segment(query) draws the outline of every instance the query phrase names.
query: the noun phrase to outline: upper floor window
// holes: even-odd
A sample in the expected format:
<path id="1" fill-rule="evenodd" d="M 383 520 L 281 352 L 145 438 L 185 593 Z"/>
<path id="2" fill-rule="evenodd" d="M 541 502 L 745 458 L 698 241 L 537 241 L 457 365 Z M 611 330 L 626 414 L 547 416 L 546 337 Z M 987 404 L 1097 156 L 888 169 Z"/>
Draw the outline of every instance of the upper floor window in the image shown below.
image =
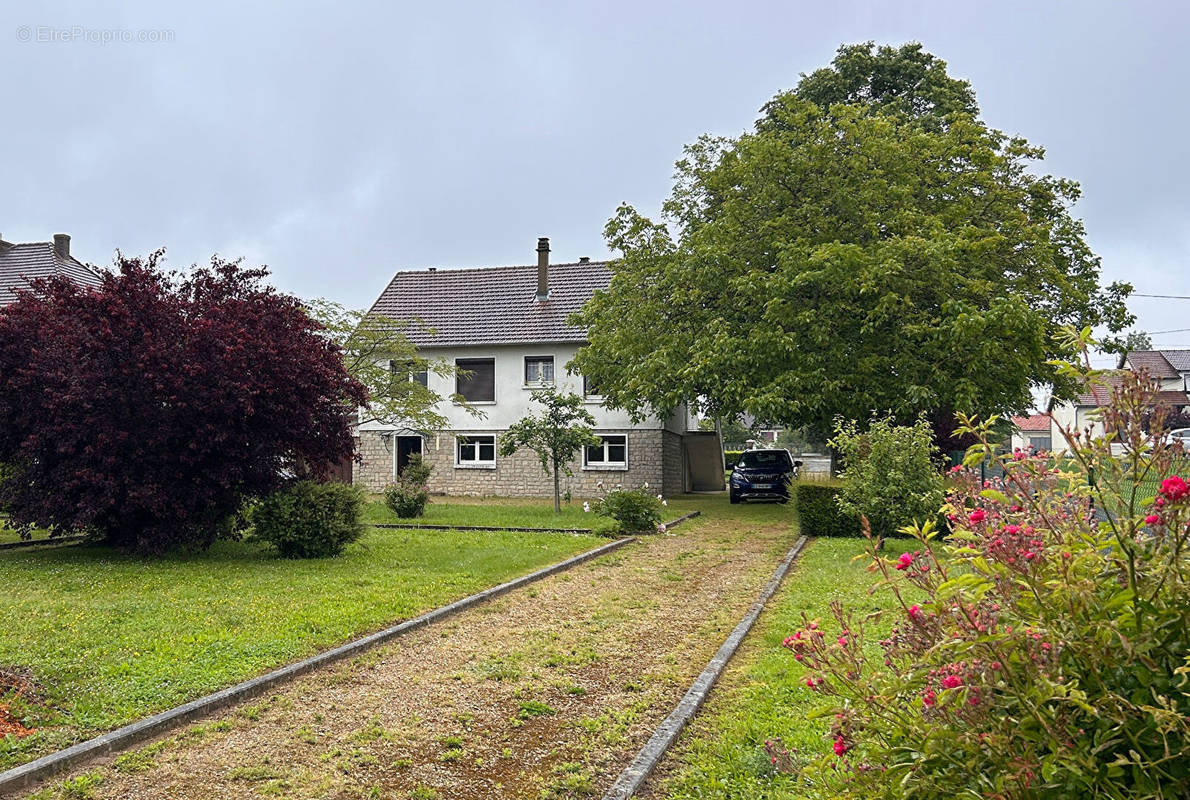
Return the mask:
<path id="1" fill-rule="evenodd" d="M 417 370 L 415 362 L 411 361 L 389 360 L 389 371 L 395 380 L 408 380 L 419 384 L 424 387 L 428 387 L 428 369 L 423 369 Z"/>
<path id="2" fill-rule="evenodd" d="M 494 358 L 485 358 L 483 359 L 457 359 L 455 363 L 458 370 L 456 378 L 456 391 L 466 402 L 495 402 L 495 391 Z"/>
<path id="3" fill-rule="evenodd" d="M 603 397 L 598 387 L 591 379 L 584 375 L 583 378 L 583 392 L 585 397 L 590 398 L 596 398 Z"/>
<path id="4" fill-rule="evenodd" d="M 554 356 L 526 356 L 524 360 L 524 381 L 526 385 L 547 384 L 554 384 Z"/>

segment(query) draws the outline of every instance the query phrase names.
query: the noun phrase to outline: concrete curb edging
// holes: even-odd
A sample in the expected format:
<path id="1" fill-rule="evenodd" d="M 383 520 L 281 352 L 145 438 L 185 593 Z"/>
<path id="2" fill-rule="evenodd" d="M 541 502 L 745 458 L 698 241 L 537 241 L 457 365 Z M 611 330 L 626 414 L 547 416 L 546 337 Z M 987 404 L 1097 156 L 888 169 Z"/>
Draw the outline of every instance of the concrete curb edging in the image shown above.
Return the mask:
<path id="1" fill-rule="evenodd" d="M 208 695 L 11 769 L 0 774 L 0 796 L 67 770 L 94 757 L 125 749 L 139 742 L 170 730 L 192 720 L 261 693 L 275 686 L 319 667 L 333 663 L 495 597 L 587 562 L 635 541 L 635 536 L 613 541 L 523 576 L 487 589 L 398 624 L 233 686 Z"/>
<path id="2" fill-rule="evenodd" d="M 802 535 L 779 565 L 774 574 L 748 612 L 728 637 L 676 707 L 660 725 L 632 762 L 603 796 L 603 800 L 628 800 L 634 796 L 662 759 L 685 726 L 699 710 L 710 691 L 769 600 L 778 588 L 807 541 L 807 537 Z"/>
<path id="3" fill-rule="evenodd" d="M 475 526 L 404 523 L 370 523 L 370 527 L 385 529 L 402 530 L 459 531 L 513 532 L 550 533 L 580 535 L 593 533 L 593 529 L 579 528 L 545 528 L 525 527 Z"/>
<path id="4" fill-rule="evenodd" d="M 61 537 L 43 538 L 13 542 L 0 543 L 0 551 L 32 548 L 39 547 L 50 547 L 81 542 L 87 537 L 84 535 L 70 535 Z"/>

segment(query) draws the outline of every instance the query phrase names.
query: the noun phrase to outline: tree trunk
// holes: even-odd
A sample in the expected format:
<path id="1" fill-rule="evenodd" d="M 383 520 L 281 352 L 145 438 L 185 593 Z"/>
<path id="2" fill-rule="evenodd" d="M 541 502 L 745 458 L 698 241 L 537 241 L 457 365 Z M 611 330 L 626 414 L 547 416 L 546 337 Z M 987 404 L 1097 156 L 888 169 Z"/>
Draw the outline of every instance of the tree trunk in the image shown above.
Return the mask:
<path id="1" fill-rule="evenodd" d="M 560 504 L 560 493 L 558 467 L 558 460 L 554 458 L 553 465 L 554 495 L 554 509 L 555 513 L 560 513 L 561 509 Z"/>

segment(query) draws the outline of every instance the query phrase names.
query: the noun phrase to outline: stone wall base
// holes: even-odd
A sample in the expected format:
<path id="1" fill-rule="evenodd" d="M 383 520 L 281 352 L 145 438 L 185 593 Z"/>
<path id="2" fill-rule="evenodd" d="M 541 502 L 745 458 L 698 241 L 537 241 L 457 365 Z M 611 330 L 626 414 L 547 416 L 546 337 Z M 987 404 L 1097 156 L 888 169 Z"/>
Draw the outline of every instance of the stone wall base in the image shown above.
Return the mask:
<path id="1" fill-rule="evenodd" d="M 524 448 L 507 457 L 497 456 L 494 467 L 462 467 L 456 465 L 455 432 L 444 431 L 427 435 L 423 440 L 423 459 L 434 468 L 427 486 L 432 493 L 461 496 L 553 497 L 553 480 L 545 474 L 536 453 Z M 685 471 L 682 438 L 679 434 L 663 430 L 608 430 L 597 431 L 602 434 L 626 434 L 628 438 L 628 470 L 583 469 L 580 456 L 570 464 L 572 475 L 560 476 L 560 489 L 576 498 L 587 498 L 600 496 L 599 481 L 609 488 L 619 484 L 632 489 L 647 483 L 659 493 L 676 496 L 685 490 Z M 357 451 L 362 460 L 354 469 L 354 482 L 369 492 L 379 493 L 393 481 L 393 450 L 396 446 L 396 436 L 384 436 L 380 431 L 360 430 Z M 502 431 L 467 431 L 468 436 L 495 435 L 498 449 Z"/>

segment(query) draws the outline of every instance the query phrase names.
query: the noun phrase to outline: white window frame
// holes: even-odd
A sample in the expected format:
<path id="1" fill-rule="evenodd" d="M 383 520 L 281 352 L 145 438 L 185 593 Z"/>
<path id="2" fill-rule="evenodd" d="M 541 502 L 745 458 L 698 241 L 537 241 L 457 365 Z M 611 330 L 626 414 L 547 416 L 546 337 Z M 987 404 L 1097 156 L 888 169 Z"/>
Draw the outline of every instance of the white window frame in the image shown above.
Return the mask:
<path id="1" fill-rule="evenodd" d="M 583 469 L 597 471 L 627 471 L 629 467 L 629 436 L 625 434 L 596 434 L 601 440 L 601 444 L 604 456 L 604 461 L 592 464 L 588 460 L 588 447 L 583 447 L 582 454 Z M 608 439 L 623 439 L 624 453 L 624 460 L 620 462 L 613 462 L 606 460 L 609 452 L 609 447 Z"/>
<path id="2" fill-rule="evenodd" d="M 496 436 L 492 434 L 465 435 L 460 434 L 455 436 L 454 448 L 455 452 L 455 467 L 461 469 L 496 469 Z M 493 456 L 491 460 L 479 460 L 480 446 L 479 439 L 490 439 L 493 449 Z M 463 457 L 463 447 L 474 447 L 475 459 L 464 459 Z"/>
<path id="3" fill-rule="evenodd" d="M 523 385 L 527 388 L 535 388 L 554 385 L 556 381 L 555 362 L 555 357 L 552 355 L 525 355 L 523 361 L 523 367 L 522 371 Z M 548 380 L 541 379 L 534 381 L 529 380 L 528 375 L 528 366 L 530 361 L 539 362 L 549 361 L 551 369 L 551 378 Z"/>

